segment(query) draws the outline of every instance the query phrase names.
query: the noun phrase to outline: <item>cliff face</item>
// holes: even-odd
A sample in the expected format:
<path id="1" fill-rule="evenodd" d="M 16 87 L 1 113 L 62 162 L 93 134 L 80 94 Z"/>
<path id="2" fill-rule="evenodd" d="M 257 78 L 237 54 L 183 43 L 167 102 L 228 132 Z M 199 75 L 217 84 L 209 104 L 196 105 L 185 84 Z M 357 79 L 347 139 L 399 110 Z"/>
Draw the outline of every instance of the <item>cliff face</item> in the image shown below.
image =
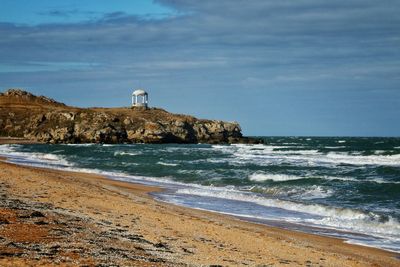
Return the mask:
<path id="1" fill-rule="evenodd" d="M 245 143 L 257 141 L 242 136 L 239 124 L 235 123 L 211 120 L 205 120 L 197 119 L 192 116 L 173 114 L 161 109 L 119 108 L 94 108 L 86 109 L 70 107 L 43 96 L 36 96 L 21 90 L 11 89 L 0 95 L 0 136 L 24 137 L 35 141 L 53 143 L 199 143 Z"/>

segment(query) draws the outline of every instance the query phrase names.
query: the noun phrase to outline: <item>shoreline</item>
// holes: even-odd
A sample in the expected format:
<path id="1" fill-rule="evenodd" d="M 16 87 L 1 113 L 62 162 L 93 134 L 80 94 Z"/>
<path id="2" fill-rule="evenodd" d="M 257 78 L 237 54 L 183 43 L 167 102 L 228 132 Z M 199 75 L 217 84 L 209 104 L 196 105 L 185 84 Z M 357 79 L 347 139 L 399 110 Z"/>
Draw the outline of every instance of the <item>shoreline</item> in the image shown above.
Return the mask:
<path id="1" fill-rule="evenodd" d="M 190 264 L 249 265 L 266 264 L 281 265 L 290 264 L 294 266 L 298 265 L 359 266 L 395 266 L 399 264 L 399 254 L 375 248 L 344 243 L 342 239 L 309 234 L 241 220 L 236 217 L 207 211 L 187 208 L 154 200 L 148 193 L 160 190 L 160 188 L 112 180 L 99 175 L 23 166 L 10 163 L 0 162 L 0 176 L 2 190 L 8 183 L 7 197 L 25 202 L 34 202 L 51 205 L 50 213 L 62 209 L 66 209 L 75 216 L 88 218 L 95 225 L 105 220 L 112 223 L 106 226 L 137 233 L 146 241 L 134 242 L 137 247 L 131 250 L 136 254 L 140 251 L 146 254 L 140 261 L 140 265 L 153 261 L 155 256 L 163 265 Z M 0 263 L 5 264 L 9 261 L 18 265 L 19 256 L 0 258 Z M 43 183 L 44 179 L 47 186 L 45 192 L 34 183 Z M 3 236 L 4 225 L 0 224 L 0 236 Z M 18 179 L 12 179 L 7 175 L 18 176 Z M 119 236 L 115 238 L 122 242 L 124 237 Z M 34 260 L 28 257 L 23 259 L 29 262 Z M 130 263 L 135 260 L 128 259 L 123 263 Z M 129 214 L 126 210 L 140 211 Z M 140 219 L 132 223 L 132 217 Z M 107 209 L 107 216 L 103 213 Z M 26 177 L 30 178 L 28 183 Z"/>

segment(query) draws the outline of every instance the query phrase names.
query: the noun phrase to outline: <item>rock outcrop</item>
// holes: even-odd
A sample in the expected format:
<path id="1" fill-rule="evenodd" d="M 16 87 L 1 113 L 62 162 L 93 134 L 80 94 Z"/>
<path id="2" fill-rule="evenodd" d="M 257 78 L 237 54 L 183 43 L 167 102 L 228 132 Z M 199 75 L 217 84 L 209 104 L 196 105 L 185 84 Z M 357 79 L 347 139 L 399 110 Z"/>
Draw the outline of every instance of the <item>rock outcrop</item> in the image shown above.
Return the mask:
<path id="1" fill-rule="evenodd" d="M 11 89 L 0 95 L 0 136 L 24 137 L 36 141 L 50 143 L 250 143 L 259 142 L 250 138 L 243 137 L 239 123 L 197 119 L 191 116 L 174 114 L 158 108 L 145 109 L 135 108 L 93 108 L 87 109 L 70 107 L 43 96 L 36 96 L 28 92 L 16 89 Z"/>

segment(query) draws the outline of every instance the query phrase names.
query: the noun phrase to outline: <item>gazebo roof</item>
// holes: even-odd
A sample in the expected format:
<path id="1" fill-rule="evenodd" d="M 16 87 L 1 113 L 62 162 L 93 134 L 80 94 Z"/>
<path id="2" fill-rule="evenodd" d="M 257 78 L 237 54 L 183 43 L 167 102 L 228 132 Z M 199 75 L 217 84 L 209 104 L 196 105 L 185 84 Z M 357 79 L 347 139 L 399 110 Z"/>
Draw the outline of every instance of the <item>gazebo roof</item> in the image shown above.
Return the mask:
<path id="1" fill-rule="evenodd" d="M 141 89 L 138 89 L 134 91 L 132 95 L 138 96 L 141 95 L 147 95 L 147 92 Z"/>

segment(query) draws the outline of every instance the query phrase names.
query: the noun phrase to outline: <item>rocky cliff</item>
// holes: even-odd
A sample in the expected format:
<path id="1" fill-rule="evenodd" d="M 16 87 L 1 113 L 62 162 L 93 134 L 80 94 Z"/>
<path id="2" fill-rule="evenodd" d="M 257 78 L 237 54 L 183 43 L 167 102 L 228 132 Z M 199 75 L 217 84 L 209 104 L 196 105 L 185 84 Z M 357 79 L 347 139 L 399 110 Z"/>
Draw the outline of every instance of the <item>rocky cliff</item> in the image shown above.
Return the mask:
<path id="1" fill-rule="evenodd" d="M 0 95 L 0 136 L 24 137 L 36 141 L 50 143 L 200 143 L 252 143 L 258 141 L 250 138 L 243 137 L 238 123 L 197 119 L 191 116 L 174 114 L 158 108 L 145 109 L 135 108 L 90 108 L 86 109 L 67 106 L 52 99 L 42 96 L 36 96 L 26 91 L 15 89 L 10 89 Z"/>

